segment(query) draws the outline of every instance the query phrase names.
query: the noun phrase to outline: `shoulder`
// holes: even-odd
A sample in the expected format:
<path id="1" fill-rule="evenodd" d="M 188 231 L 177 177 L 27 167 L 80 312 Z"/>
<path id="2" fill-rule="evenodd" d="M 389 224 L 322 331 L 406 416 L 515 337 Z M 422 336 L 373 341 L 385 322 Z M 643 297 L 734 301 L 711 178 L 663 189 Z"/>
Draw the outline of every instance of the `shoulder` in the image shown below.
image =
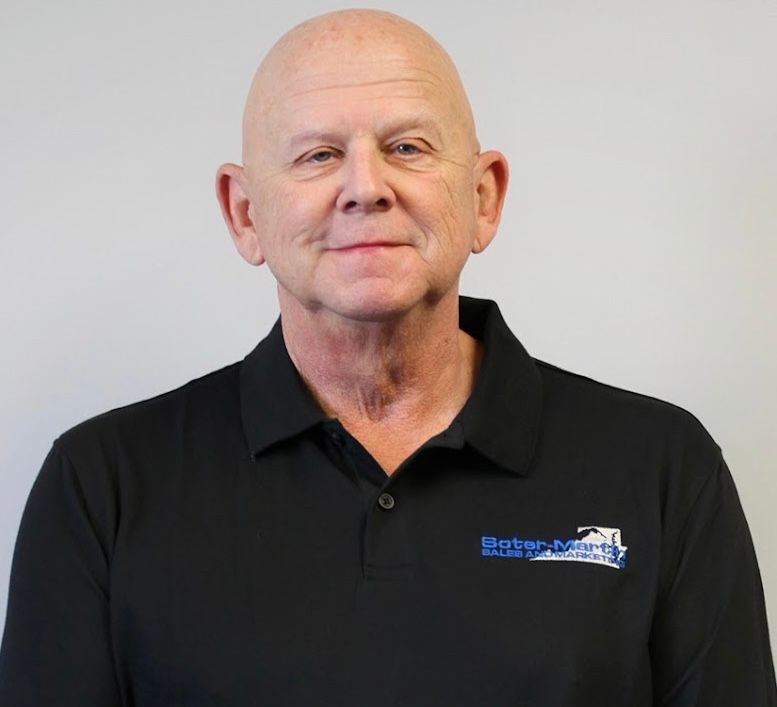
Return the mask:
<path id="1" fill-rule="evenodd" d="M 695 436 L 717 447 L 698 419 L 689 411 L 673 403 L 654 397 L 601 382 L 586 376 L 568 371 L 543 361 L 534 360 L 542 380 L 543 396 L 546 410 L 552 413 L 567 411 L 588 416 L 592 423 L 606 423 L 620 428 L 625 425 L 636 426 L 646 432 L 673 434 L 681 433 Z"/>
<path id="2" fill-rule="evenodd" d="M 140 401 L 108 411 L 88 419 L 67 430 L 54 441 L 54 449 L 76 462 L 80 459 L 88 461 L 97 456 L 104 460 L 119 450 L 136 449 L 138 453 L 157 451 L 182 436 L 196 435 L 198 428 L 211 427 L 215 418 L 226 422 L 232 419 L 239 420 L 239 363 L 234 363 L 190 381 L 180 387 Z"/>
<path id="3" fill-rule="evenodd" d="M 239 389 L 240 364 L 233 364 L 154 397 L 111 410 L 84 421 L 65 432 L 56 439 L 35 481 L 28 505 L 35 517 L 63 517 L 74 527 L 86 520 L 99 539 L 107 555 L 112 555 L 121 522 L 132 523 L 132 519 L 154 505 L 160 498 L 173 499 L 199 462 L 217 457 L 219 450 L 241 444 Z"/>
<path id="4" fill-rule="evenodd" d="M 595 447 L 612 459 L 629 460 L 631 464 L 643 468 L 638 462 L 650 461 L 650 466 L 666 482 L 682 477 L 693 489 L 710 477 L 722 463 L 721 450 L 702 424 L 692 413 L 679 406 L 657 398 L 605 384 L 541 361 L 535 361 L 542 380 L 543 398 L 543 429 L 558 440 L 561 436 L 587 452 Z"/>

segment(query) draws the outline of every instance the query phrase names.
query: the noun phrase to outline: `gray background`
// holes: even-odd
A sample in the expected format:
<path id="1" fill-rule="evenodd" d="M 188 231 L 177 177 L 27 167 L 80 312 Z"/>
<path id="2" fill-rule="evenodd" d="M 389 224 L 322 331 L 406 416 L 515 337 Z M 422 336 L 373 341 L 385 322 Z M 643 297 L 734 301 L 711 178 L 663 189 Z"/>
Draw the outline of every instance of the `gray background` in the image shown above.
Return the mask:
<path id="1" fill-rule="evenodd" d="M 500 235 L 489 250 L 469 263 L 462 291 L 496 299 L 512 327 L 533 355 L 609 383 L 673 401 L 695 413 L 721 445 L 735 476 L 759 554 L 772 625 L 777 625 L 777 554 L 773 551 L 777 406 L 777 3 L 754 0 L 623 1 L 403 2 L 381 3 L 428 28 L 450 50 L 469 89 L 484 147 L 501 149 L 511 162 L 512 180 Z M 269 272 L 247 267 L 233 251 L 213 195 L 213 171 L 222 160 L 239 160 L 241 104 L 256 63 L 277 35 L 305 17 L 338 7 L 334 2 L 185 1 L 127 2 L 3 2 L 0 26 L 0 334 L 0 609 L 3 613 L 13 544 L 26 495 L 52 440 L 63 430 L 100 411 L 159 393 L 244 356 L 276 318 L 275 291 Z"/>

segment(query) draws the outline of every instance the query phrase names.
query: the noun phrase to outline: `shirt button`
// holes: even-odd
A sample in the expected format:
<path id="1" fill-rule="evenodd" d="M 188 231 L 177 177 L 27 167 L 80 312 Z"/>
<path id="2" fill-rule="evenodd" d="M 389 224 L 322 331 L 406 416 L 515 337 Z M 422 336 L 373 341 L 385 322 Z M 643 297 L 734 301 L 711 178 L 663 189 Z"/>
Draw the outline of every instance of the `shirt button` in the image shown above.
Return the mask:
<path id="1" fill-rule="evenodd" d="M 385 510 L 389 510 L 393 508 L 395 504 L 395 499 L 391 494 L 387 493 L 382 493 L 378 498 L 378 502 L 379 506 Z"/>

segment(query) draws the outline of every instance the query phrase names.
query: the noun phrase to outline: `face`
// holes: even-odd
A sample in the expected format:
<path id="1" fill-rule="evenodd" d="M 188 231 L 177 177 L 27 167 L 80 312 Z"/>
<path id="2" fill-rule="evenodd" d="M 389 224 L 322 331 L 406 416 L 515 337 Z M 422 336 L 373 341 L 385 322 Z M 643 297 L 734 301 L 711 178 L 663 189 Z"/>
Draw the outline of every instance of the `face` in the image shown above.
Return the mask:
<path id="1" fill-rule="evenodd" d="M 372 45 L 344 51 L 311 53 L 298 65 L 288 69 L 271 97 L 248 123 L 243 170 L 235 174 L 237 191 L 245 195 L 247 229 L 240 252 L 255 264 L 266 261 L 278 282 L 281 302 L 357 321 L 378 321 L 401 315 L 417 307 L 432 306 L 445 297 L 457 294 L 459 274 L 470 252 L 484 247 L 494 232 L 484 233 L 480 204 L 485 160 L 476 153 L 475 141 L 443 67 L 424 61 L 423 55 L 396 44 L 389 47 Z"/>

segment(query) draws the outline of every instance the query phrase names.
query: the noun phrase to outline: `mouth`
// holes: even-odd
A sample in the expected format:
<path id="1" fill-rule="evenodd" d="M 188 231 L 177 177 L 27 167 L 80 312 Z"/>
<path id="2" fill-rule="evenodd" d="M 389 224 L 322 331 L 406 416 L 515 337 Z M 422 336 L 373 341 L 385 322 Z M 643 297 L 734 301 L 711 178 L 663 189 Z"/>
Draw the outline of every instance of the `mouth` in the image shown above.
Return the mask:
<path id="1" fill-rule="evenodd" d="M 374 242 L 360 242 L 337 247 L 332 249 L 338 252 L 344 253 L 351 252 L 368 252 L 372 250 L 401 247 L 406 244 L 387 241 L 376 241 Z"/>

